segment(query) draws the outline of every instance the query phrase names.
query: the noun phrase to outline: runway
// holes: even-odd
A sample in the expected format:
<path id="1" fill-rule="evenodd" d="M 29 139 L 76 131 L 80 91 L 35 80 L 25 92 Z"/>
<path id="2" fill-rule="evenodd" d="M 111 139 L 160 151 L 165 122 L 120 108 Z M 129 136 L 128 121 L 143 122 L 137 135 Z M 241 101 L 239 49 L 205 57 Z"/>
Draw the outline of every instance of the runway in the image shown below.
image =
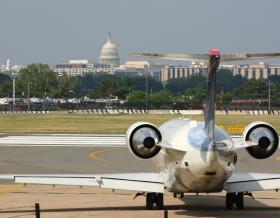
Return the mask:
<path id="1" fill-rule="evenodd" d="M 0 173 L 81 173 L 114 173 L 137 172 L 146 172 L 154 170 L 151 160 L 137 160 L 128 150 L 125 143 L 125 135 L 88 135 L 75 134 L 27 135 L 6 135 L 2 134 L 0 138 Z M 280 173 L 280 150 L 270 158 L 265 160 L 257 160 L 249 156 L 245 149 L 238 152 L 238 159 L 237 170 L 244 172 L 248 171 L 255 172 L 267 172 Z M 240 137 L 234 137 L 234 141 L 240 140 Z"/>
<path id="2" fill-rule="evenodd" d="M 155 171 L 150 160 L 136 160 L 126 147 L 124 135 L 10 135 L 2 134 L 0 140 L 0 174 L 43 173 L 110 173 L 143 172 Z M 105 217 L 163 217 L 163 213 L 159 211 L 145 211 L 145 198 L 141 197 L 136 200 L 132 200 L 134 193 L 122 191 L 101 190 L 96 188 L 86 188 L 58 186 L 54 188 L 50 186 L 34 186 L 10 185 L 6 186 L 0 185 L 0 198 L 2 203 L 0 207 L 0 217 L 12 217 L 16 216 L 29 217 L 32 213 L 34 202 L 40 202 L 44 211 L 44 217 L 86 217 L 90 216 Z M 246 198 L 245 205 L 249 208 L 245 212 L 235 211 L 231 213 L 224 210 L 224 193 L 197 196 L 189 195 L 182 199 L 173 199 L 171 194 L 166 194 L 165 201 L 171 217 L 178 217 L 182 215 L 192 217 L 218 217 L 253 216 L 258 217 L 279 215 L 280 194 L 271 191 L 256 193 L 256 200 Z M 280 173 L 280 149 L 271 158 L 264 160 L 256 160 L 249 156 L 245 150 L 239 150 L 238 155 L 237 171 L 263 172 Z"/>

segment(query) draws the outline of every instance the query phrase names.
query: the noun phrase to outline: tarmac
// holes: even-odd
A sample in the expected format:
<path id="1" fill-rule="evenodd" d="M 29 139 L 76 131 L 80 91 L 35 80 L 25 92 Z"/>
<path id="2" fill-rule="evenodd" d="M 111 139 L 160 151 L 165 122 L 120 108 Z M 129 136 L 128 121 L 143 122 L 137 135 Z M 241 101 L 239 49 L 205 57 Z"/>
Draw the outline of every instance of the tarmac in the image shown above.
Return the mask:
<path id="1" fill-rule="evenodd" d="M 150 160 L 137 160 L 131 155 L 120 136 L 92 135 L 90 142 L 86 140 L 78 146 L 79 142 L 78 138 L 82 135 L 64 135 L 64 138 L 55 139 L 63 136 L 55 135 L 44 135 L 39 137 L 50 137 L 46 140 L 38 139 L 39 135 L 36 135 L 38 142 L 30 141 L 30 135 L 14 136 L 3 135 L 0 141 L 0 174 L 44 173 L 112 173 L 139 172 L 147 172 L 155 170 Z M 1 201 L 0 212 L 0 217 L 34 217 L 34 204 L 38 202 L 41 208 L 41 217 L 154 217 L 163 217 L 163 211 L 145 211 L 145 198 L 141 196 L 133 200 L 135 193 L 131 192 L 115 190 L 102 190 L 97 188 L 64 186 L 43 186 L 12 184 L 1 183 L 0 188 L 0 197 Z M 280 193 L 274 191 L 254 192 L 254 199 L 246 197 L 245 202 L 245 211 L 236 210 L 230 211 L 225 210 L 224 193 L 201 195 L 187 194 L 184 199 L 175 198 L 169 193 L 165 193 L 165 204 L 169 217 L 234 217 L 238 216 L 273 217 L 279 216 L 280 208 Z M 249 156 L 246 151 L 242 150 L 238 152 L 237 172 L 255 172 L 280 173 L 280 149 L 271 158 L 264 160 L 256 160 Z M 119 137 L 120 143 L 114 144 L 114 139 L 103 138 L 103 143 L 97 143 L 101 139 L 97 137 Z M 67 147 L 62 147 L 69 139 L 73 143 Z M 95 146 L 92 141 L 96 139 Z M 53 141 L 49 141 L 52 137 Z"/>

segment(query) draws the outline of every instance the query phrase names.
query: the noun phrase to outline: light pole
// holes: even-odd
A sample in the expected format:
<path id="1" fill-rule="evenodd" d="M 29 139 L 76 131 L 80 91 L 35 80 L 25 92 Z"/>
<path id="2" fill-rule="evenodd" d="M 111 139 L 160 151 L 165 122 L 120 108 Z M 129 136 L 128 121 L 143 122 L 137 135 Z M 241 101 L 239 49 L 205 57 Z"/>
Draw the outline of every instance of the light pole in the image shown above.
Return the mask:
<path id="1" fill-rule="evenodd" d="M 13 83 L 13 107 L 12 108 L 14 113 L 15 109 L 15 82 L 17 74 L 18 73 L 14 72 L 12 73 Z"/>
<path id="2" fill-rule="evenodd" d="M 27 101 L 28 105 L 28 112 L 30 112 L 30 85 L 33 83 L 29 82 L 27 83 L 28 89 L 28 93 L 27 91 L 28 95 L 28 103 Z"/>

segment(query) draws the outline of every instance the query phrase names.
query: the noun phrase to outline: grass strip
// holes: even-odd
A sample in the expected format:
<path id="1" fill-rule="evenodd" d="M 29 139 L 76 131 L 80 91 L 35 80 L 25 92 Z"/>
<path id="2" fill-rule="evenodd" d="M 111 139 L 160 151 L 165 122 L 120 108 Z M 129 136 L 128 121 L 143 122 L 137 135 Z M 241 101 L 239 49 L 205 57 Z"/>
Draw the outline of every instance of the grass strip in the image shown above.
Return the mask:
<path id="1" fill-rule="evenodd" d="M 150 122 L 158 126 L 171 119 L 182 117 L 182 115 L 146 115 L 148 114 L 140 115 L 77 115 L 69 114 L 60 115 L 47 114 L 43 115 L 4 115 L 0 116 L 0 132 L 3 133 L 106 133 L 119 133 L 123 134 L 132 123 L 139 121 L 145 121 Z M 257 120 L 266 122 L 274 126 L 279 134 L 280 130 L 280 116 L 271 116 L 265 115 L 261 116 L 239 115 L 217 115 L 216 118 L 217 125 L 221 126 L 231 134 L 242 134 L 242 128 L 252 122 Z M 194 115 L 192 116 L 186 116 L 183 118 L 189 118 L 202 121 L 204 116 L 200 115 Z"/>

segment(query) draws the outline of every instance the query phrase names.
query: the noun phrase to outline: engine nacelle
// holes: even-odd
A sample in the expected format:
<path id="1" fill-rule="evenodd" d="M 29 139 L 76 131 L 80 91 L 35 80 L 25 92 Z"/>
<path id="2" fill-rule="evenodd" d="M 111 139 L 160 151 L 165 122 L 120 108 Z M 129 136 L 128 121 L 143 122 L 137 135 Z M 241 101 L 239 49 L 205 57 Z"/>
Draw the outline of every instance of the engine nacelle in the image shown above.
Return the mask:
<path id="1" fill-rule="evenodd" d="M 275 129 L 270 125 L 264 122 L 261 122 L 257 121 L 259 122 L 254 122 L 248 125 L 245 129 L 243 133 L 243 138 L 245 142 L 249 144 L 253 144 L 254 145 L 246 148 L 249 154 L 255 158 L 258 159 L 264 159 L 269 157 L 273 155 L 277 149 L 279 144 L 279 138 L 277 133 Z"/>
<path id="2" fill-rule="evenodd" d="M 139 122 L 132 124 L 128 129 L 126 133 L 126 139 L 128 147 L 132 154 L 138 158 L 143 159 L 149 159 L 157 155 L 159 152 L 161 148 L 157 145 L 162 139 L 161 133 L 160 132 L 157 127 L 150 123 L 144 122 Z"/>

